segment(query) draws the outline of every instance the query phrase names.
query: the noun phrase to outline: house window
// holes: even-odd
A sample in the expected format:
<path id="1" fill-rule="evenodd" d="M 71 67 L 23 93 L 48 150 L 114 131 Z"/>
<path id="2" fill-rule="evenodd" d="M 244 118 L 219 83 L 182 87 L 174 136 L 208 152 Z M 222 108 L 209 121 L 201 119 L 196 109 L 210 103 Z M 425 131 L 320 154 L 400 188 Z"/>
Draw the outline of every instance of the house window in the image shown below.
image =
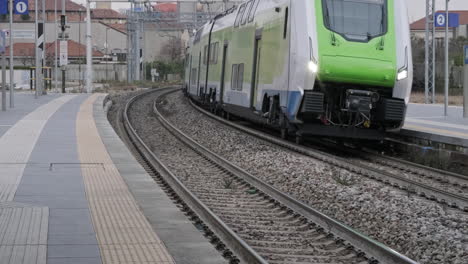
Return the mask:
<path id="1" fill-rule="evenodd" d="M 232 69 L 231 86 L 231 90 L 235 90 L 242 91 L 243 87 L 243 81 L 244 69 L 244 65 L 243 63 L 241 64 L 233 64 Z"/>

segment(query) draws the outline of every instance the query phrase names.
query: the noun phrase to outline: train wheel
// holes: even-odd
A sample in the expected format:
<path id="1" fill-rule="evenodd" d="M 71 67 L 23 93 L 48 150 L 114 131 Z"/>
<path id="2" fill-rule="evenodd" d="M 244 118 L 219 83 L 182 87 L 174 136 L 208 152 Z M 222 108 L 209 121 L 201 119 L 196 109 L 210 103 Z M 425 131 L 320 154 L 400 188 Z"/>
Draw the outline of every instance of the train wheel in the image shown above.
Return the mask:
<path id="1" fill-rule="evenodd" d="M 303 137 L 300 135 L 296 135 L 296 141 L 295 139 L 296 143 L 296 144 L 301 145 L 303 144 Z"/>

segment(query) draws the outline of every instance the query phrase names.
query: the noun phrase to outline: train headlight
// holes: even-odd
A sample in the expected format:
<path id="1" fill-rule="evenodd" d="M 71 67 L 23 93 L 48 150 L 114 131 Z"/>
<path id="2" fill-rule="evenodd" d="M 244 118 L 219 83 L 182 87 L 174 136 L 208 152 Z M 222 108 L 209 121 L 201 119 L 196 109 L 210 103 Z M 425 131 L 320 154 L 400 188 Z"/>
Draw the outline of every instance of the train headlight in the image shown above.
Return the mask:
<path id="1" fill-rule="evenodd" d="M 397 76 L 397 80 L 400 81 L 404 79 L 408 78 L 408 70 L 406 69 L 402 69 L 404 70 L 399 71 Z"/>
<path id="2" fill-rule="evenodd" d="M 409 66 L 408 59 L 408 47 L 405 47 L 405 65 L 401 68 L 398 71 L 397 77 L 397 81 L 400 81 L 405 79 L 408 78 L 408 64 Z"/>
<path id="3" fill-rule="evenodd" d="M 317 73 L 318 71 L 318 66 L 314 61 L 310 61 L 308 65 L 309 70 L 313 73 Z"/>

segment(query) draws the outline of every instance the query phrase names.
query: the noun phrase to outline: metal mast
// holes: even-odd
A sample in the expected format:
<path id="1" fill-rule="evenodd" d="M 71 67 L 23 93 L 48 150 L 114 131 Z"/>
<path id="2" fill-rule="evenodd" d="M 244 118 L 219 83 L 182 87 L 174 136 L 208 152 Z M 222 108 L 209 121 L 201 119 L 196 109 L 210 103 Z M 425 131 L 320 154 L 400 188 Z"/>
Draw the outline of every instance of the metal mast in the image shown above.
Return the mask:
<path id="1" fill-rule="evenodd" d="M 435 103 L 435 47 L 435 23 L 434 19 L 435 13 L 435 0 L 426 0 L 426 21 L 425 44 L 425 98 L 427 104 L 431 103 Z"/>
<path id="2" fill-rule="evenodd" d="M 92 40 L 91 26 L 90 5 L 90 1 L 88 0 L 86 2 L 86 80 L 85 85 L 86 83 L 86 89 L 87 93 L 91 93 L 93 91 L 92 86 L 93 79 L 92 66 Z"/>

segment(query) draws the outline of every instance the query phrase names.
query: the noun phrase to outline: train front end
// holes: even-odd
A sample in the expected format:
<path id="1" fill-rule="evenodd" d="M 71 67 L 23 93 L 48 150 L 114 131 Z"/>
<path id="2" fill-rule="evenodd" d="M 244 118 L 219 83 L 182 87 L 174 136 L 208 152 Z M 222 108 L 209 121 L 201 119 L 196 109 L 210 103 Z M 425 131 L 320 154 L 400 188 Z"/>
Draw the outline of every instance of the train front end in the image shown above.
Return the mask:
<path id="1" fill-rule="evenodd" d="M 412 70 L 410 38 L 405 0 L 317 0 L 315 5 L 318 54 L 316 61 L 310 63 L 310 70 L 316 72 L 316 79 L 313 90 L 305 91 L 300 115 L 306 125 L 319 122 L 322 127 L 329 127 L 339 128 L 332 130 L 322 129 L 323 133 L 331 136 L 354 137 L 366 137 L 376 131 L 380 132 L 401 128 L 403 124 L 412 83 Z M 309 130 L 318 131 L 317 126 L 311 126 Z"/>

